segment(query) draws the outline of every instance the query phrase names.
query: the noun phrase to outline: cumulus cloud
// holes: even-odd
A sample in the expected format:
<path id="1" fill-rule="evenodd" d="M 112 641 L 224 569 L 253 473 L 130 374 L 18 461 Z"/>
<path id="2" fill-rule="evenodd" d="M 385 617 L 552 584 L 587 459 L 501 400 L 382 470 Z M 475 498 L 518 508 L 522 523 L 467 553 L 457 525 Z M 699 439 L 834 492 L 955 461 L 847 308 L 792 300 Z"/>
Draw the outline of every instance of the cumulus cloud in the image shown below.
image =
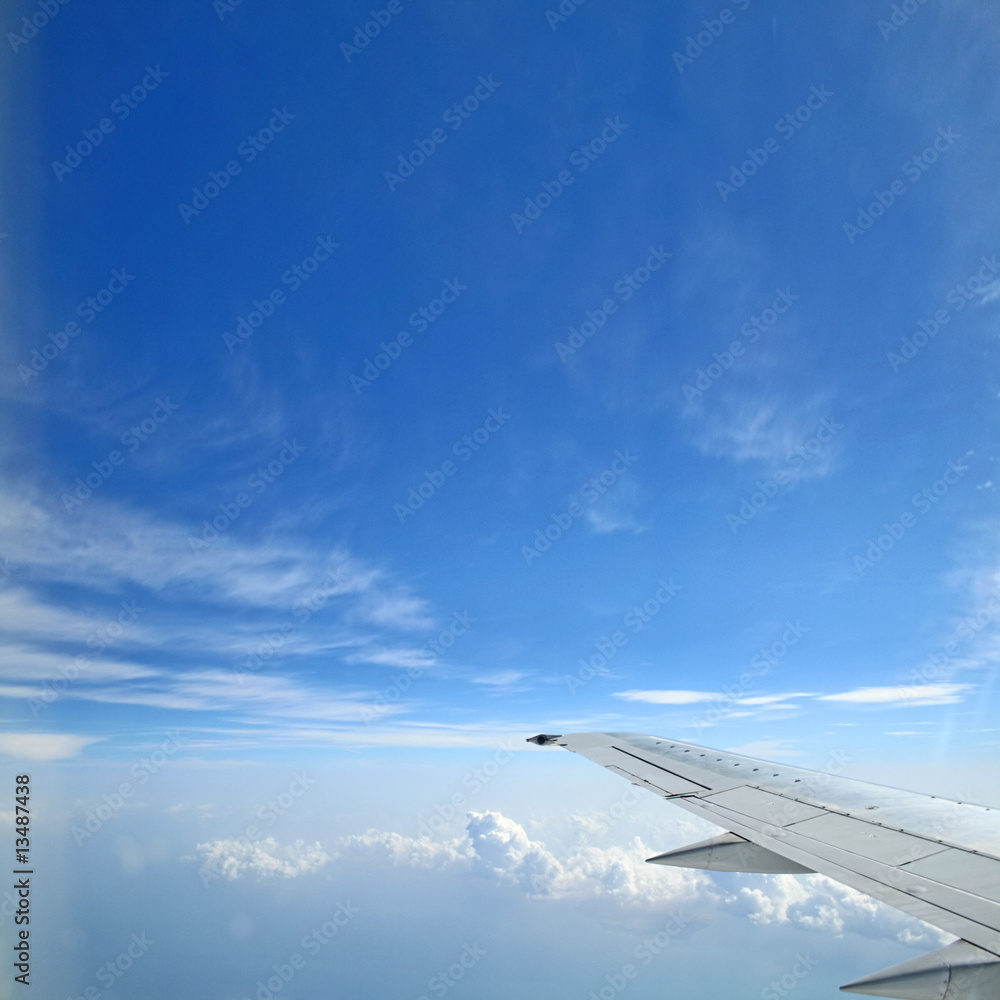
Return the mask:
<path id="1" fill-rule="evenodd" d="M 515 886 L 532 896 L 560 899 L 609 899 L 623 904 L 653 906 L 676 904 L 681 897 L 693 900 L 699 892 L 711 892 L 711 879 L 704 873 L 686 869 L 658 869 L 645 864 L 645 858 L 657 852 L 636 839 L 626 848 L 578 845 L 561 859 L 542 841 L 532 840 L 522 825 L 496 811 L 470 812 L 464 836 L 439 843 L 425 837 L 414 838 L 375 830 L 342 839 L 336 844 L 340 855 L 384 864 L 434 870 L 462 870 L 497 883 Z"/>
<path id="2" fill-rule="evenodd" d="M 310 845 L 300 839 L 282 848 L 274 838 L 268 837 L 255 843 L 245 839 L 220 840 L 196 845 L 201 857 L 203 871 L 232 880 L 248 874 L 263 878 L 271 877 L 292 878 L 318 871 L 330 861 L 331 857 L 318 842 Z"/>
<path id="3" fill-rule="evenodd" d="M 334 861 L 354 867 L 400 868 L 451 873 L 516 888 L 532 898 L 585 903 L 591 909 L 611 905 L 620 919 L 632 920 L 667 912 L 698 913 L 700 920 L 727 913 L 745 917 L 760 925 L 783 925 L 838 935 L 849 933 L 892 939 L 917 947 L 938 948 L 950 939 L 942 932 L 821 875 L 715 875 L 706 871 L 647 864 L 645 859 L 659 852 L 637 836 L 624 845 L 596 846 L 594 835 L 607 830 L 602 817 L 574 817 L 580 841 L 555 851 L 544 841 L 532 838 L 521 824 L 497 811 L 469 812 L 465 829 L 459 837 L 440 840 L 371 829 L 362 834 L 339 838 L 331 850 L 299 841 L 282 848 L 271 838 L 254 843 L 245 840 L 225 840 L 199 845 L 203 870 L 231 879 L 243 877 L 294 877 L 314 872 Z"/>
<path id="4" fill-rule="evenodd" d="M 853 933 L 896 940 L 915 947 L 939 947 L 950 939 L 940 931 L 821 875 L 728 875 L 721 884 L 707 871 L 646 864 L 645 859 L 659 852 L 636 837 L 625 846 L 594 846 L 591 835 L 607 828 L 598 817 L 574 817 L 581 841 L 557 854 L 542 841 L 532 839 L 521 824 L 497 811 L 470 812 L 464 836 L 441 842 L 372 830 L 363 835 L 344 838 L 337 844 L 341 858 L 349 855 L 354 863 L 367 862 L 422 869 L 453 870 L 519 888 L 532 897 L 614 904 L 617 912 L 652 913 L 665 910 L 698 912 L 701 916 L 727 912 L 746 916 L 758 924 L 790 925 L 837 935 Z"/>
<path id="5" fill-rule="evenodd" d="M 548 894 L 563 872 L 563 868 L 542 842 L 531 840 L 521 825 L 497 812 L 469 813 L 467 833 L 472 846 L 475 867 L 483 873 L 500 881 L 516 885 L 532 894 Z"/>
<path id="6" fill-rule="evenodd" d="M 427 870 L 441 870 L 458 866 L 466 866 L 472 862 L 473 853 L 469 845 L 459 840 L 444 842 L 433 841 L 426 837 L 412 838 L 395 833 L 370 829 L 363 834 L 348 836 L 337 842 L 341 856 Z"/>
<path id="7" fill-rule="evenodd" d="M 846 931 L 867 936 L 890 937 L 909 945 L 933 948 L 940 947 L 952 938 L 947 934 L 920 922 L 861 893 L 821 875 L 775 875 L 766 877 L 766 884 L 761 886 L 745 886 L 726 898 L 726 905 L 746 914 L 757 924 L 791 924 L 807 929 L 842 935 Z"/>

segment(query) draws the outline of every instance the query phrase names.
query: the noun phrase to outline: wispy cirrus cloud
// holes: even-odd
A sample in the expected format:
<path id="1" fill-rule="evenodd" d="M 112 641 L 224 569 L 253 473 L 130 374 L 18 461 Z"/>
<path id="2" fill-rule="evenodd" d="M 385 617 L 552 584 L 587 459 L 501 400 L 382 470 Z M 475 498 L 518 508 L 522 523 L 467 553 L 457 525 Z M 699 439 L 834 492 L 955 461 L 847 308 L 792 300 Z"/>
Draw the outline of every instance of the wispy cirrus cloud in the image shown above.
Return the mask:
<path id="1" fill-rule="evenodd" d="M 779 694 L 751 696 L 736 699 L 737 704 L 755 707 L 762 707 L 785 708 L 790 707 L 793 699 L 799 699 L 815 696 L 807 692 L 788 692 Z"/>
<path id="2" fill-rule="evenodd" d="M 66 676 L 66 667 L 73 659 L 64 652 L 50 652 L 20 644 L 2 644 L 0 648 L 0 679 L 36 683 Z M 92 660 L 86 668 L 86 679 L 93 682 L 122 681 L 153 677 L 161 672 L 157 669 L 134 662 L 105 658 Z"/>
<path id="3" fill-rule="evenodd" d="M 71 699 L 109 704 L 132 705 L 183 711 L 241 713 L 249 720 L 272 722 L 277 719 L 312 719 L 334 723 L 360 720 L 362 708 L 369 703 L 372 694 L 366 690 L 346 690 L 341 686 L 322 685 L 294 676 L 263 673 L 248 676 L 229 670 L 203 669 L 190 671 L 160 670 L 153 676 L 118 684 L 77 684 L 66 686 L 62 696 Z"/>
<path id="4" fill-rule="evenodd" d="M 411 625 L 417 605 L 406 591 L 340 549 L 321 551 L 287 542 L 280 543 L 222 535 L 205 548 L 191 544 L 199 538 L 199 526 L 161 520 L 141 510 L 95 498 L 70 516 L 56 503 L 28 493 L 0 495 L 0 528 L 8 539 L 6 554 L 31 581 L 82 586 L 95 591 L 118 592 L 129 587 L 158 592 L 161 596 L 263 607 L 290 606 L 332 571 L 338 580 L 337 595 L 366 595 L 365 613 L 386 622 L 403 613 Z"/>
<path id="5" fill-rule="evenodd" d="M 419 630 L 432 628 L 434 621 L 427 601 L 406 592 L 401 591 L 392 594 L 378 593 L 369 595 L 361 604 L 358 610 L 359 616 L 365 621 L 374 625 L 403 630 Z"/>
<path id="6" fill-rule="evenodd" d="M 528 675 L 522 671 L 509 670 L 480 675 L 471 678 L 472 683 L 498 689 L 508 689 L 520 685 L 522 681 L 526 679 Z M 517 688 L 524 691 L 523 687 Z"/>
<path id="7" fill-rule="evenodd" d="M 383 666 L 402 668 L 426 669 L 432 666 L 436 661 L 434 654 L 425 647 L 398 646 L 392 647 L 372 642 L 353 652 L 346 659 L 351 663 L 366 663 Z"/>
<path id="8" fill-rule="evenodd" d="M 381 667 L 432 667 L 436 659 L 410 636 L 430 631 L 435 622 L 429 603 L 406 586 L 337 547 L 328 551 L 294 543 L 221 536 L 207 550 L 191 544 L 194 528 L 95 497 L 71 515 L 37 493 L 0 493 L 0 525 L 9 541 L 6 550 L 18 576 L 0 591 L 0 610 L 9 639 L 0 679 L 35 682 L 29 687 L 5 690 L 10 697 L 36 697 L 38 682 L 69 677 L 65 665 L 84 657 L 85 667 L 75 666 L 65 698 L 197 710 L 244 708 L 259 690 L 278 714 L 339 718 L 357 714 L 361 694 L 342 696 L 321 683 L 262 676 L 267 666 L 290 657 L 318 657 Z M 234 688 L 234 664 L 248 659 L 256 684 Z M 129 596 L 129 614 L 122 613 L 122 594 Z M 173 662 L 164 665 L 162 651 L 170 648 Z"/>
<path id="9" fill-rule="evenodd" d="M 755 463 L 771 471 L 781 469 L 790 481 L 824 477 L 833 471 L 840 447 L 830 426 L 824 425 L 822 420 L 829 417 L 830 401 L 825 395 L 798 404 L 774 400 L 773 394 L 764 395 L 742 390 L 719 394 L 717 398 L 687 411 L 687 419 L 692 442 L 697 449 L 709 457 L 731 459 L 739 464 Z"/>
<path id="10" fill-rule="evenodd" d="M 652 689 L 654 690 L 629 690 L 621 692 L 614 692 L 614 696 L 623 700 L 658 705 L 686 705 L 704 703 L 713 703 L 728 710 L 733 706 L 761 709 L 785 709 L 794 707 L 794 699 L 815 697 L 807 692 L 788 692 L 772 694 L 750 695 L 738 697 L 721 692 L 710 692 L 691 690 Z"/>
<path id="11" fill-rule="evenodd" d="M 726 696 L 718 692 L 707 692 L 688 690 L 639 690 L 633 689 L 614 693 L 615 697 L 628 701 L 665 705 L 684 705 L 717 701 Z"/>
<path id="12" fill-rule="evenodd" d="M 0 733 L 0 754 L 25 760 L 42 761 L 62 760 L 74 757 L 89 745 L 99 742 L 104 738 L 61 733 Z"/>
<path id="13" fill-rule="evenodd" d="M 818 696 L 818 700 L 838 703 L 876 705 L 891 707 L 919 707 L 960 703 L 975 686 L 970 684 L 944 683 L 933 684 L 869 687 L 862 687 L 840 693 Z"/>
<path id="14" fill-rule="evenodd" d="M 968 693 L 975 689 L 975 685 L 955 683 L 860 687 L 848 691 L 831 694 L 798 691 L 737 697 L 718 692 L 708 692 L 688 690 L 630 690 L 614 693 L 615 697 L 628 701 L 659 705 L 672 705 L 679 706 L 713 702 L 723 707 L 728 717 L 749 714 L 732 710 L 737 706 L 749 709 L 786 710 L 795 707 L 796 700 L 807 699 L 823 702 L 876 705 L 894 707 L 946 705 L 961 702 Z"/>
<path id="15" fill-rule="evenodd" d="M 592 531 L 598 534 L 607 534 L 625 530 L 639 535 L 644 529 L 637 515 L 643 501 L 643 493 L 637 482 L 631 478 L 623 478 L 595 504 L 586 510 L 585 518 Z"/>

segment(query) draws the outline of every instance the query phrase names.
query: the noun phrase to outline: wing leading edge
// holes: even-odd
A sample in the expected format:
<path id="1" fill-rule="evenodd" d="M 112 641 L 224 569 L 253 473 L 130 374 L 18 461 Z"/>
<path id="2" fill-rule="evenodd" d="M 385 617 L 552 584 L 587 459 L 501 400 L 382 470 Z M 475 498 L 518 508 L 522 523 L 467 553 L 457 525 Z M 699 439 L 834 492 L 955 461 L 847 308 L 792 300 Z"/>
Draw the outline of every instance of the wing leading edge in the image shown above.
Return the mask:
<path id="1" fill-rule="evenodd" d="M 533 736 L 530 743 L 565 747 L 730 832 L 719 837 L 647 859 L 653 863 L 728 871 L 822 873 L 960 938 L 943 949 L 841 987 L 847 991 L 914 1000 L 993 1000 L 1000 998 L 1000 810 L 896 789 L 652 736 L 625 732 Z"/>

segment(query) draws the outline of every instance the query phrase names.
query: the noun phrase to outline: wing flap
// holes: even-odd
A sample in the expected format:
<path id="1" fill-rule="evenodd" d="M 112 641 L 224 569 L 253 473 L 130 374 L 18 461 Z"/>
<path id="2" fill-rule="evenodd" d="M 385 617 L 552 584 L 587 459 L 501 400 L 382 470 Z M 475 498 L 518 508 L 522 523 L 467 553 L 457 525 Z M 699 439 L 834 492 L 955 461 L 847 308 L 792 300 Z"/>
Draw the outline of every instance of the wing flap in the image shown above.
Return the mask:
<path id="1" fill-rule="evenodd" d="M 759 788 L 746 785 L 704 797 L 704 801 L 720 806 L 727 810 L 734 810 L 742 815 L 775 827 L 784 827 L 815 817 L 821 817 L 825 814 L 822 809 L 801 802 L 795 799 Z"/>
<path id="2" fill-rule="evenodd" d="M 962 890 L 1000 904 L 1000 863 L 993 858 L 948 848 L 933 855 L 904 865 L 904 870 L 920 877 Z"/>
<path id="3" fill-rule="evenodd" d="M 793 826 L 795 833 L 823 843 L 833 845 L 862 857 L 896 867 L 926 856 L 945 851 L 943 845 L 869 822 L 817 810 L 817 815 Z"/>

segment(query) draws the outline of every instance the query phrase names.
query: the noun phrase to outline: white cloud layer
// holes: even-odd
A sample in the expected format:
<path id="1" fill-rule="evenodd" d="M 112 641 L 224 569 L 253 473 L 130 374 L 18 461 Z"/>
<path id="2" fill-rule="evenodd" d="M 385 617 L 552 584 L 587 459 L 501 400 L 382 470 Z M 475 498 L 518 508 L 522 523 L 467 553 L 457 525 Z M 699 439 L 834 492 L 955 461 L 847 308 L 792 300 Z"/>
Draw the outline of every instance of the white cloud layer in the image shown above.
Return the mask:
<path id="1" fill-rule="evenodd" d="M 952 938 L 945 934 L 867 896 L 821 875 L 775 875 L 758 877 L 767 883 L 762 886 L 745 886 L 725 899 L 725 905 L 746 913 L 752 921 L 759 924 L 794 925 L 807 929 L 829 932 L 838 935 L 849 932 L 869 937 L 891 938 L 915 947 L 939 947 Z"/>
<path id="2" fill-rule="evenodd" d="M 318 842 L 310 845 L 299 839 L 287 847 L 281 847 L 274 838 L 269 837 L 254 843 L 246 839 L 227 839 L 196 845 L 201 857 L 203 870 L 233 881 L 246 874 L 264 878 L 269 877 L 292 878 L 318 871 L 330 861 L 331 857 Z"/>
<path id="3" fill-rule="evenodd" d="M 941 932 L 823 876 L 760 875 L 728 876 L 718 882 L 706 871 L 646 864 L 645 859 L 658 852 L 636 837 L 625 845 L 595 846 L 591 833 L 605 828 L 600 817 L 575 817 L 580 840 L 558 854 L 540 840 L 533 840 L 521 824 L 497 811 L 469 812 L 465 832 L 457 838 L 441 841 L 373 829 L 340 839 L 329 853 L 317 843 L 310 848 L 301 841 L 281 849 L 271 837 L 254 844 L 226 839 L 198 846 L 204 868 L 233 879 L 248 875 L 293 877 L 315 871 L 334 859 L 343 864 L 449 872 L 517 888 L 532 897 L 610 905 L 619 913 L 698 912 L 700 920 L 727 913 L 745 916 L 761 925 L 783 925 L 841 935 L 845 933 L 892 939 L 918 947 L 938 947 L 948 939 Z"/>

